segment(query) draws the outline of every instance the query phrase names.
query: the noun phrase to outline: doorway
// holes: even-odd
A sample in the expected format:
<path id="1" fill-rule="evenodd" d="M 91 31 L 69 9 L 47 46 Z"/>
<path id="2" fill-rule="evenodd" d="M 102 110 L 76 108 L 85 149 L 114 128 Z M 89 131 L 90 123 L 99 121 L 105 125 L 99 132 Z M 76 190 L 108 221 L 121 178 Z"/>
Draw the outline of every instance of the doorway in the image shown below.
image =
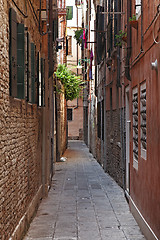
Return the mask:
<path id="1" fill-rule="evenodd" d="M 126 194 L 129 195 L 129 191 L 130 187 L 129 189 L 130 175 L 130 139 L 131 123 L 129 109 L 130 104 L 129 103 L 129 85 L 126 89 L 125 96 L 126 111 L 125 116 L 126 122 L 125 126 L 126 124 L 126 167 L 125 165 L 126 169 L 126 178 L 125 176 L 126 182 L 125 181 L 126 186 Z"/>

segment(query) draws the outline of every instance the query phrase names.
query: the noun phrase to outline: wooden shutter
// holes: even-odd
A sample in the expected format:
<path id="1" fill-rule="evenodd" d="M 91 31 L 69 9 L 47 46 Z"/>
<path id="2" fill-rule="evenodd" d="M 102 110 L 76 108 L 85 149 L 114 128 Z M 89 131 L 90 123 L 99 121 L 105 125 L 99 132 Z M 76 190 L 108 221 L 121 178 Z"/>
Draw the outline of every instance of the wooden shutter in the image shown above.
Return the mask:
<path id="1" fill-rule="evenodd" d="M 24 97 L 24 24 L 18 24 L 17 27 L 17 97 L 21 99 L 25 98 Z"/>
<path id="2" fill-rule="evenodd" d="M 68 36 L 68 55 L 72 55 L 72 36 Z"/>
<path id="3" fill-rule="evenodd" d="M 67 11 L 66 20 L 72 20 L 73 16 L 73 6 L 67 6 Z"/>
<path id="4" fill-rule="evenodd" d="M 68 54 L 68 38 L 66 36 L 66 57 Z"/>
<path id="5" fill-rule="evenodd" d="M 39 107 L 39 53 L 38 51 L 37 58 L 37 104 Z"/>
<path id="6" fill-rule="evenodd" d="M 10 36 L 10 44 L 9 48 L 10 64 L 10 95 L 14 97 L 17 97 L 17 27 L 16 12 L 11 8 L 10 7 L 9 14 L 9 18 Z"/>
<path id="7" fill-rule="evenodd" d="M 45 61 L 42 57 L 41 59 L 41 106 L 44 106 L 45 104 Z"/>
<path id="8" fill-rule="evenodd" d="M 58 36 L 58 21 L 59 20 L 55 19 L 53 21 L 53 41 L 56 41 L 56 39 Z"/>
<path id="9" fill-rule="evenodd" d="M 31 102 L 34 103 L 35 103 L 35 47 L 34 43 L 31 43 Z"/>
<path id="10" fill-rule="evenodd" d="M 51 77 L 53 75 L 54 69 L 53 52 L 53 7 L 52 0 L 49 0 L 49 28 L 50 32 L 48 34 L 48 52 L 49 68 L 49 77 Z"/>
<path id="11" fill-rule="evenodd" d="M 31 103 L 31 51 L 30 36 L 28 32 L 27 35 L 27 101 L 30 101 Z"/>

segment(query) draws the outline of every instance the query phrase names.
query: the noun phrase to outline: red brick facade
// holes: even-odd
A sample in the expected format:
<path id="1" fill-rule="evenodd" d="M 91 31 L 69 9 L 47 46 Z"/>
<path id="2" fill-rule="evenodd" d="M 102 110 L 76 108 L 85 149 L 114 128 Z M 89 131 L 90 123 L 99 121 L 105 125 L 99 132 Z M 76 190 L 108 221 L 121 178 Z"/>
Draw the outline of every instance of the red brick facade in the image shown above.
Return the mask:
<path id="1" fill-rule="evenodd" d="M 0 38 L 0 56 L 1 60 L 0 73 L 0 149 L 1 156 L 0 167 L 0 239 L 5 240 L 10 239 L 20 239 L 24 231 L 27 227 L 34 212 L 39 203 L 40 199 L 47 194 L 50 183 L 53 170 L 53 163 L 51 160 L 51 140 L 53 137 L 53 83 L 52 77 L 48 78 L 48 61 L 48 57 L 42 49 L 43 41 L 42 32 L 39 28 L 39 16 L 38 18 L 39 1 L 7 1 L 0 1 L 0 23 L 1 27 Z M 11 79 L 16 74 L 14 79 L 18 81 L 18 72 L 19 62 L 11 69 L 11 61 L 14 60 L 11 56 L 11 34 L 13 33 L 20 40 L 20 36 L 16 35 L 18 30 L 13 31 L 21 24 L 24 30 L 25 36 L 29 35 L 27 47 L 27 37 L 24 37 L 24 60 L 26 61 L 27 57 L 27 52 L 31 55 L 30 48 L 31 42 L 35 50 L 34 55 L 27 58 L 32 60 L 34 56 L 34 69 L 32 69 L 33 64 L 30 65 L 30 71 L 27 67 L 29 63 L 25 62 L 24 67 L 24 80 L 22 75 L 19 81 L 23 79 L 24 83 L 24 93 L 22 89 L 22 97 L 16 96 L 12 96 L 14 85 L 10 85 Z M 42 94 L 44 90 L 40 83 L 37 87 L 37 81 L 41 81 L 42 86 L 42 80 L 45 81 L 45 94 L 42 102 Z M 38 71 L 38 64 L 40 64 L 40 59 L 38 56 L 43 57 L 45 73 L 40 66 Z M 12 27 L 10 14 L 11 10 L 16 18 L 16 22 Z M 27 75 L 34 71 L 34 75 L 28 77 L 29 81 L 33 78 L 35 80 L 32 82 L 27 82 Z M 15 66 L 17 72 L 10 75 Z M 17 41 L 15 47 L 20 43 Z M 41 28 L 43 23 L 40 21 Z M 19 90 L 17 83 L 17 92 Z M 30 86 L 34 82 L 34 86 Z M 22 55 L 20 54 L 17 59 Z M 41 76 L 39 73 L 41 70 Z"/>

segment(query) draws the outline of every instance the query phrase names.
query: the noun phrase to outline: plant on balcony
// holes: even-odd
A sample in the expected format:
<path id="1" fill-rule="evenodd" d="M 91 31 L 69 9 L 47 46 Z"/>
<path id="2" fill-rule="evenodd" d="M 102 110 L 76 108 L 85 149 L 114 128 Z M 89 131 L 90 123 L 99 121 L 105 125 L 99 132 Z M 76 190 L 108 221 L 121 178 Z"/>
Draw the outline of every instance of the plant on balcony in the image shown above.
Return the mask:
<path id="1" fill-rule="evenodd" d="M 122 42 L 124 41 L 125 43 L 127 40 L 127 33 L 122 31 L 121 29 L 119 32 L 120 33 L 115 35 L 116 41 L 116 46 L 122 46 Z"/>
<path id="2" fill-rule="evenodd" d="M 84 83 L 80 78 L 80 76 L 77 76 L 72 72 L 63 64 L 59 64 L 57 69 L 56 72 L 54 72 L 57 78 L 61 83 L 63 86 L 63 88 L 61 89 L 57 87 L 59 86 L 55 86 L 58 93 L 62 93 L 66 95 L 65 96 L 66 101 L 75 99 L 79 97 L 80 93 L 83 88 Z"/>
<path id="3" fill-rule="evenodd" d="M 138 29 L 138 22 L 135 15 L 131 16 L 133 17 L 129 17 L 129 22 L 132 27 L 136 29 Z"/>
<path id="4" fill-rule="evenodd" d="M 83 36 L 83 29 L 79 29 L 81 30 L 76 30 L 75 33 L 74 38 L 76 39 L 77 43 L 77 44 L 81 45 L 82 44 Z"/>

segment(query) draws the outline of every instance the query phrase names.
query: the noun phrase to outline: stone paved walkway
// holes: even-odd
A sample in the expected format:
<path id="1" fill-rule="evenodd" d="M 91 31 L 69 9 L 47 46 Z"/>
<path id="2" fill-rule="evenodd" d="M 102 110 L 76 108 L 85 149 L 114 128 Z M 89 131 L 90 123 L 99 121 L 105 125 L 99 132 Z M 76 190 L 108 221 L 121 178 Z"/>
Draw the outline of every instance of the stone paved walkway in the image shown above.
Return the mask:
<path id="1" fill-rule="evenodd" d="M 128 204 L 125 199 L 123 191 L 109 175 L 105 173 L 101 167 L 89 152 L 87 147 L 83 142 L 73 141 L 69 141 L 69 149 L 64 153 L 68 160 L 65 162 L 56 163 L 56 171 L 53 180 L 53 184 L 49 194 L 48 198 L 42 200 L 36 216 L 31 224 L 28 232 L 24 239 L 25 240 L 37 239 L 38 240 L 145 240 L 137 224 L 129 210 Z"/>

